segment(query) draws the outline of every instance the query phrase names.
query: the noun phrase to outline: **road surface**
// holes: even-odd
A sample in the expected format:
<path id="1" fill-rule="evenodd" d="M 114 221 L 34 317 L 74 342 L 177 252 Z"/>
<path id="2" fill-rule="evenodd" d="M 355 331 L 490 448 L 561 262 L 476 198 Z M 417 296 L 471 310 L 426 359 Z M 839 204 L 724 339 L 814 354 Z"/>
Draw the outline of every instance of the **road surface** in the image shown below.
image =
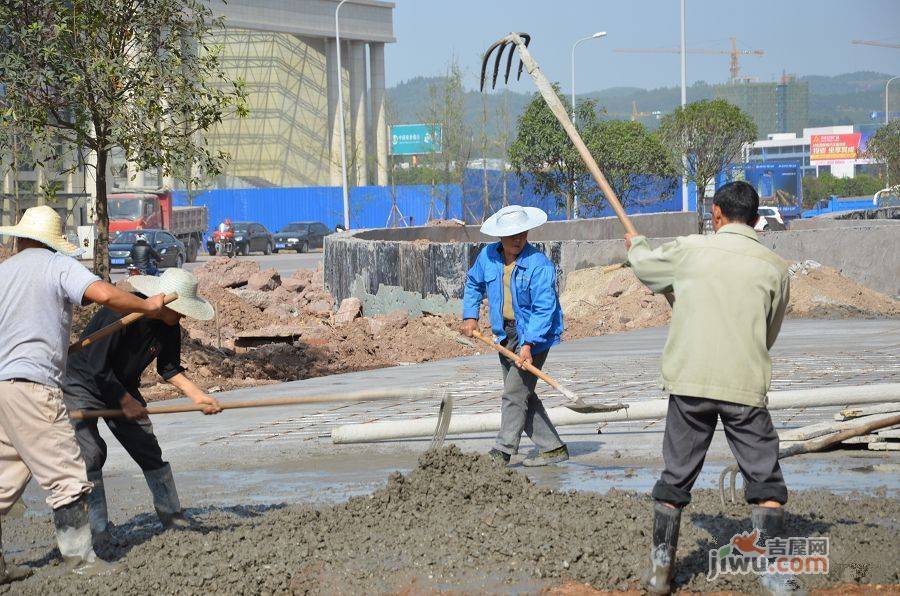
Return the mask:
<path id="1" fill-rule="evenodd" d="M 240 260 L 253 260 L 259 263 L 261 269 L 275 268 L 282 277 L 288 276 L 298 269 L 315 269 L 322 260 L 324 254 L 320 251 L 299 254 L 292 252 L 283 252 L 266 256 L 261 254 L 254 254 L 244 257 L 245 256 L 234 257 Z M 207 261 L 214 258 L 202 253 L 196 262 L 186 264 L 184 269 L 191 271 L 201 266 Z M 122 269 L 114 269 L 111 276 L 114 283 L 126 276 L 126 271 Z M 87 267 L 91 265 L 86 262 Z"/>

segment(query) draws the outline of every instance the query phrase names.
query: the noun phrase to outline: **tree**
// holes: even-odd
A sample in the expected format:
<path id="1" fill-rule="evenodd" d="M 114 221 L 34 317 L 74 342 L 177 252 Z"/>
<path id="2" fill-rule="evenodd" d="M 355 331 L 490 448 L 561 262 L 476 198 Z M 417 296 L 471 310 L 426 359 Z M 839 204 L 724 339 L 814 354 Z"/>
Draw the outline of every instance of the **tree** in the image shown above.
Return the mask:
<path id="1" fill-rule="evenodd" d="M 63 153 L 88 151 L 94 155 L 97 227 L 94 272 L 108 279 L 107 165 L 111 149 L 118 147 L 138 170 L 161 168 L 164 175 L 183 175 L 188 188 L 195 177 L 220 174 L 228 154 L 209 149 L 202 134 L 233 112 L 243 117 L 247 111 L 242 81 L 228 79 L 220 65 L 219 49 L 205 43 L 211 30 L 222 26 L 203 0 L 7 0 L 0 5 L 0 22 L 4 23 L 4 34 L 0 38 L 0 79 L 5 85 L 7 107 L 0 116 L 0 151 L 5 152 L 16 140 L 42 148 L 37 154 L 48 163 L 58 161 Z"/>
<path id="2" fill-rule="evenodd" d="M 576 184 L 586 171 L 586 167 L 570 139 L 539 93 L 535 93 L 532 100 L 518 120 L 516 137 L 509 147 L 509 157 L 511 165 L 522 179 L 532 176 L 535 192 L 541 196 L 553 195 L 563 198 L 567 218 L 572 219 Z M 597 122 L 596 102 L 585 99 L 577 104 L 576 122 L 581 132 L 594 130 Z M 595 186 L 590 185 L 580 190 L 579 198 L 587 204 L 594 202 L 599 191 Z M 570 114 L 571 106 L 564 97 L 559 97 Z M 553 86 L 559 96 L 558 84 Z"/>
<path id="3" fill-rule="evenodd" d="M 867 147 L 868 156 L 880 163 L 885 164 L 886 176 L 886 185 L 892 180 L 894 184 L 900 183 L 900 120 L 895 120 L 880 128 L 869 140 Z"/>
<path id="4" fill-rule="evenodd" d="M 634 203 L 637 194 L 652 194 L 658 199 L 665 198 L 674 188 L 674 171 L 669 162 L 667 153 L 659 138 L 649 133 L 641 123 L 617 120 L 602 120 L 595 123 L 587 135 L 587 147 L 614 191 L 624 206 Z M 582 200 L 582 204 L 589 206 L 599 211 L 605 206 L 602 195 L 595 195 L 596 202 Z"/>
<path id="5" fill-rule="evenodd" d="M 707 185 L 721 170 L 738 157 L 744 145 L 756 139 L 757 129 L 752 120 L 737 107 L 722 99 L 697 101 L 680 108 L 662 118 L 657 134 L 668 151 L 670 163 L 675 171 L 695 184 L 698 191 L 697 209 L 701 212 L 703 194 Z"/>

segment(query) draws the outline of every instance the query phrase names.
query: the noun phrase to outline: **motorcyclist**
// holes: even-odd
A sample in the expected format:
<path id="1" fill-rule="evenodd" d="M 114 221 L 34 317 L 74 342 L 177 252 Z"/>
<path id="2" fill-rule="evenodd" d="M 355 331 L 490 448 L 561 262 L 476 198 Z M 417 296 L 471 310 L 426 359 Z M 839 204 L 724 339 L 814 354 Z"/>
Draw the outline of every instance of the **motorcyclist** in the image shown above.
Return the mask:
<path id="1" fill-rule="evenodd" d="M 233 227 L 232 222 L 230 218 L 226 218 L 219 226 L 219 231 L 221 236 L 224 237 L 229 232 L 233 232 Z"/>
<path id="2" fill-rule="evenodd" d="M 133 266 L 137 268 L 142 274 L 155 276 L 159 274 L 157 263 L 161 262 L 162 258 L 149 243 L 145 234 L 138 234 L 132 247 L 130 254 Z"/>

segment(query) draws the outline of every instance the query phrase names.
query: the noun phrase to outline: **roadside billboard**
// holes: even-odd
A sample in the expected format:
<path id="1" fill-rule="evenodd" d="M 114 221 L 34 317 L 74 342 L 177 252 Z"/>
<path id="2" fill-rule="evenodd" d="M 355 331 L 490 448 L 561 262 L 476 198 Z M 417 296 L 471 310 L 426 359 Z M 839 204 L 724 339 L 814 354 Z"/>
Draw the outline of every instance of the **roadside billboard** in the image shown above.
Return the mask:
<path id="1" fill-rule="evenodd" d="M 753 186 L 757 191 L 760 197 L 760 206 L 767 206 L 778 207 L 783 217 L 800 217 L 802 210 L 802 187 L 801 170 L 799 162 L 781 162 L 777 163 L 751 163 L 734 166 L 731 173 L 731 180 L 744 180 Z"/>
<path id="2" fill-rule="evenodd" d="M 419 155 L 433 153 L 441 153 L 442 129 L 441 124 L 406 124 L 391 126 L 390 145 L 390 155 Z"/>
<path id="3" fill-rule="evenodd" d="M 810 165 L 834 165 L 857 159 L 859 155 L 861 133 L 810 135 Z"/>

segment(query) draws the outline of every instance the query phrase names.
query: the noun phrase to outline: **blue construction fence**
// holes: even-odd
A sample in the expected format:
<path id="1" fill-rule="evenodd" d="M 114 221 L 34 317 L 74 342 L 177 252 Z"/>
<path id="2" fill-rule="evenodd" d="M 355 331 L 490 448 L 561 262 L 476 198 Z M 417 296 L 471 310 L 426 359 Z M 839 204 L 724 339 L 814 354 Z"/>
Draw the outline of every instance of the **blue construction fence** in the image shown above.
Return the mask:
<path id="1" fill-rule="evenodd" d="M 821 201 L 812 209 L 803 211 L 802 218 L 810 218 L 826 214 L 860 210 L 875 209 L 874 197 L 854 197 L 842 198 L 832 195 L 829 199 Z"/>
<path id="2" fill-rule="evenodd" d="M 351 188 L 349 194 L 350 223 L 352 228 L 376 228 L 425 224 L 430 219 L 458 219 L 471 223 L 480 223 L 484 215 L 483 196 L 485 171 L 470 169 L 465 173 L 462 188 L 457 185 L 413 185 L 390 187 L 371 186 Z M 209 209 L 210 232 L 223 220 L 259 222 L 273 232 L 294 221 L 318 221 L 333 229 L 344 221 L 342 191 L 340 187 L 280 187 L 276 188 L 220 189 L 201 192 L 193 196 L 193 204 L 205 206 Z M 565 220 L 565 200 L 558 196 L 541 197 L 535 192 L 533 183 L 512 173 L 507 174 L 505 195 L 502 172 L 488 169 L 488 193 L 491 213 L 501 208 L 505 203 L 540 207 L 547 212 L 551 220 Z M 636 186 L 640 189 L 625 205 L 629 214 L 681 211 L 681 189 L 676 180 L 646 177 Z M 610 207 L 604 204 L 600 208 L 584 207 L 579 214 L 583 217 L 601 217 L 615 215 Z M 187 206 L 187 193 L 183 190 L 173 191 L 176 205 Z M 584 180 L 582 188 L 589 189 L 594 181 Z M 695 192 L 689 191 L 692 208 L 695 203 Z"/>

